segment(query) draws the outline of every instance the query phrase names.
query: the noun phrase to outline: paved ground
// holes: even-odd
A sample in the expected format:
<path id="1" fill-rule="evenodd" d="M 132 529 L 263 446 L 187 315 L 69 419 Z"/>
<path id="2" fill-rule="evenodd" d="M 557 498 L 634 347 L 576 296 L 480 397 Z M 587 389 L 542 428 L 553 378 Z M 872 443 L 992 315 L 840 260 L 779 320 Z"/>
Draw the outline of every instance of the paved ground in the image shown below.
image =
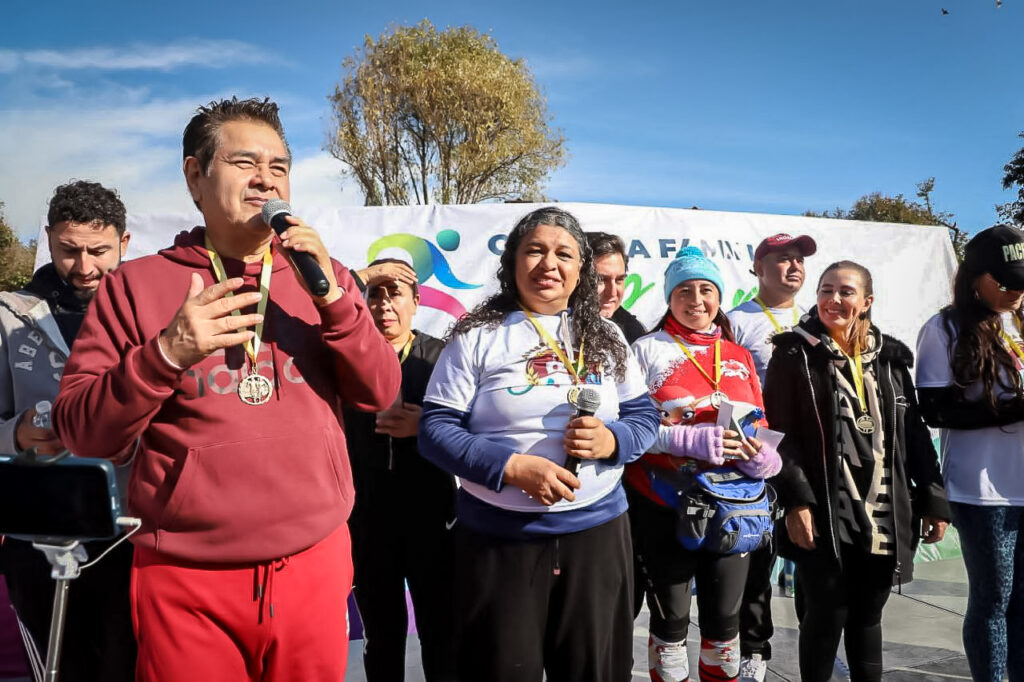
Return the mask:
<path id="1" fill-rule="evenodd" d="M 967 597 L 966 579 L 962 559 L 956 558 L 915 564 L 916 580 L 890 599 L 883 618 L 885 679 L 895 682 L 944 682 L 970 679 L 961 641 L 961 625 Z M 768 681 L 798 681 L 796 621 L 792 600 L 777 595 L 772 603 L 776 632 L 773 642 L 774 657 L 769 666 Z M 648 612 L 644 609 L 637 621 L 634 633 L 634 682 L 649 679 L 646 669 L 647 627 Z M 418 641 L 411 635 L 407 649 L 407 682 L 422 682 L 424 678 L 420 670 Z M 351 643 L 350 663 L 345 682 L 365 682 L 361 661 L 361 639 Z M 691 669 L 696 670 L 697 650 L 699 639 L 696 625 L 691 625 L 690 647 Z M 9 678 L 6 682 L 29 682 L 23 678 L 16 681 Z M 700 618 L 694 609 L 694 623 Z M 836 680 L 845 679 L 837 671 Z"/>
<path id="2" fill-rule="evenodd" d="M 961 641 L 961 626 L 967 598 L 966 575 L 960 558 L 915 564 L 916 580 L 891 597 L 883 617 L 885 679 L 897 682 L 944 682 L 970 679 Z M 798 681 L 796 622 L 792 599 L 776 596 L 773 605 L 776 634 L 772 641 L 774 657 L 770 664 L 767 680 Z M 647 629 L 647 610 L 638 618 L 634 634 L 634 682 L 649 679 L 646 669 Z M 423 682 L 418 662 L 418 642 L 411 636 L 407 652 L 407 682 Z M 354 641 L 351 648 L 349 669 L 345 682 L 364 682 L 361 660 L 360 641 Z M 690 626 L 691 669 L 696 670 L 697 650 L 699 639 L 695 624 Z M 845 679 L 837 671 L 836 680 Z M 694 620 L 700 617 L 694 610 Z"/>

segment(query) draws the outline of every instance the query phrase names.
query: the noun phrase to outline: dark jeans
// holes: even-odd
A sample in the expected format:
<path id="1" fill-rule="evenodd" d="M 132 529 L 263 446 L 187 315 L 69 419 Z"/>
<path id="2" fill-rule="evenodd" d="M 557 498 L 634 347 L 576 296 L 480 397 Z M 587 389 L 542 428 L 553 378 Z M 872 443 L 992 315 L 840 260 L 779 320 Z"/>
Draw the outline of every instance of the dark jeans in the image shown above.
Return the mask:
<path id="1" fill-rule="evenodd" d="M 969 590 L 968 604 L 963 626 L 963 641 L 973 680 L 999 682 L 1007 672 L 1011 682 L 1024 681 L 1024 507 L 998 506 L 983 506 L 950 502 L 953 522 L 958 531 L 968 576 Z"/>
<path id="2" fill-rule="evenodd" d="M 733 554 L 725 555 L 685 549 L 675 537 L 676 512 L 642 498 L 635 500 L 630 512 L 634 527 L 637 531 L 636 546 L 642 557 L 652 584 L 647 593 L 647 600 L 650 613 L 650 632 L 665 641 L 682 641 L 687 635 L 691 599 L 690 580 L 696 577 L 701 637 L 716 640 L 730 640 L 737 636 L 739 629 L 739 608 L 747 575 L 748 555 Z"/>
<path id="3" fill-rule="evenodd" d="M 895 561 L 893 556 L 874 556 L 850 545 L 840 544 L 842 566 L 832 557 L 817 553 L 796 561 L 795 581 L 798 600 L 797 609 L 799 620 L 799 662 L 801 678 L 804 682 L 825 682 L 831 678 L 840 638 L 845 633 L 845 646 L 852 682 L 880 681 L 882 672 L 882 643 L 881 620 L 883 608 L 890 595 Z"/>
<path id="4" fill-rule="evenodd" d="M 625 515 L 584 531 L 527 540 L 513 540 L 476 533 L 462 527 L 456 529 L 456 607 L 459 677 L 462 682 L 540 682 L 545 674 L 549 682 L 627 682 L 631 679 L 633 622 L 632 611 L 633 582 L 630 529 Z"/>

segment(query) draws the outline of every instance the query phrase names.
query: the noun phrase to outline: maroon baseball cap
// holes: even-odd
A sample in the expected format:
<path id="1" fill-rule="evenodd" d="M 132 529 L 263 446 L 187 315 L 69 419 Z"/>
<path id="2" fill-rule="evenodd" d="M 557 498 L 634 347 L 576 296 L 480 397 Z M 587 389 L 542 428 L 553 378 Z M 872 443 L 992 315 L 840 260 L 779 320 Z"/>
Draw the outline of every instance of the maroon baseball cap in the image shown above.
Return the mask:
<path id="1" fill-rule="evenodd" d="M 816 253 L 817 246 L 815 241 L 810 236 L 802 235 L 795 237 L 785 233 L 779 233 L 763 239 L 755 250 L 754 257 L 755 261 L 761 258 L 769 252 L 776 251 L 792 245 L 798 248 L 804 257 L 810 256 Z"/>

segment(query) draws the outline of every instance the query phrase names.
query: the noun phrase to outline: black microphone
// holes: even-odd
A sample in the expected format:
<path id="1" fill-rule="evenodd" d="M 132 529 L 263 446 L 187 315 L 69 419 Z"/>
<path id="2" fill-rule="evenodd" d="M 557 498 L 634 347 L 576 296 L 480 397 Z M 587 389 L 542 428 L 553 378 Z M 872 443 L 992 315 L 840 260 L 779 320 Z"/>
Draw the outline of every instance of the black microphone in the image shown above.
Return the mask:
<path id="1" fill-rule="evenodd" d="M 329 291 L 330 285 L 315 257 L 306 252 L 283 249 L 289 259 L 296 267 L 311 292 L 317 296 L 325 296 Z M 279 236 L 291 226 L 284 218 L 292 215 L 291 208 L 286 201 L 275 199 L 264 203 L 262 209 L 262 220 L 275 231 Z"/>
<path id="2" fill-rule="evenodd" d="M 567 396 L 568 402 L 574 409 L 572 419 L 587 416 L 594 416 L 601 403 L 601 397 L 598 391 L 592 388 L 575 386 L 569 390 Z M 578 457 L 568 456 L 564 465 L 567 470 L 574 475 L 578 475 L 578 471 L 582 460 Z"/>

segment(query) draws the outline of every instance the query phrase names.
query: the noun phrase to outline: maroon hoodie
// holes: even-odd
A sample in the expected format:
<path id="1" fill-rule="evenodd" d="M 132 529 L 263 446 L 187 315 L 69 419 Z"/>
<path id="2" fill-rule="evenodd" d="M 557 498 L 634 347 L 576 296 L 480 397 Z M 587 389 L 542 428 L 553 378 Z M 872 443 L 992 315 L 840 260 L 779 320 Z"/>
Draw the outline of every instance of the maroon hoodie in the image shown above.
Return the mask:
<path id="1" fill-rule="evenodd" d="M 199 272 L 207 286 L 215 282 L 201 227 L 178 235 L 172 248 L 126 263 L 104 279 L 74 344 L 53 409 L 54 427 L 67 447 L 78 456 L 112 458 L 126 451 L 138 438 L 128 495 L 130 512 L 144 520 L 135 542 L 181 560 L 205 562 L 259 562 L 292 554 L 316 544 L 348 519 L 353 502 L 353 485 L 341 420 L 342 401 L 363 410 L 385 410 L 397 393 L 402 375 L 394 351 L 377 330 L 348 270 L 334 261 L 337 282 L 349 293 L 318 310 L 278 248 L 274 248 L 273 271 L 258 368 L 275 386 L 269 402 L 260 406 L 245 406 L 236 394 L 237 383 L 247 368 L 242 346 L 221 350 L 182 372 L 164 359 L 156 341 L 186 297 L 192 272 Z M 243 292 L 258 290 L 261 264 L 224 259 L 228 277 L 244 276 Z"/>

